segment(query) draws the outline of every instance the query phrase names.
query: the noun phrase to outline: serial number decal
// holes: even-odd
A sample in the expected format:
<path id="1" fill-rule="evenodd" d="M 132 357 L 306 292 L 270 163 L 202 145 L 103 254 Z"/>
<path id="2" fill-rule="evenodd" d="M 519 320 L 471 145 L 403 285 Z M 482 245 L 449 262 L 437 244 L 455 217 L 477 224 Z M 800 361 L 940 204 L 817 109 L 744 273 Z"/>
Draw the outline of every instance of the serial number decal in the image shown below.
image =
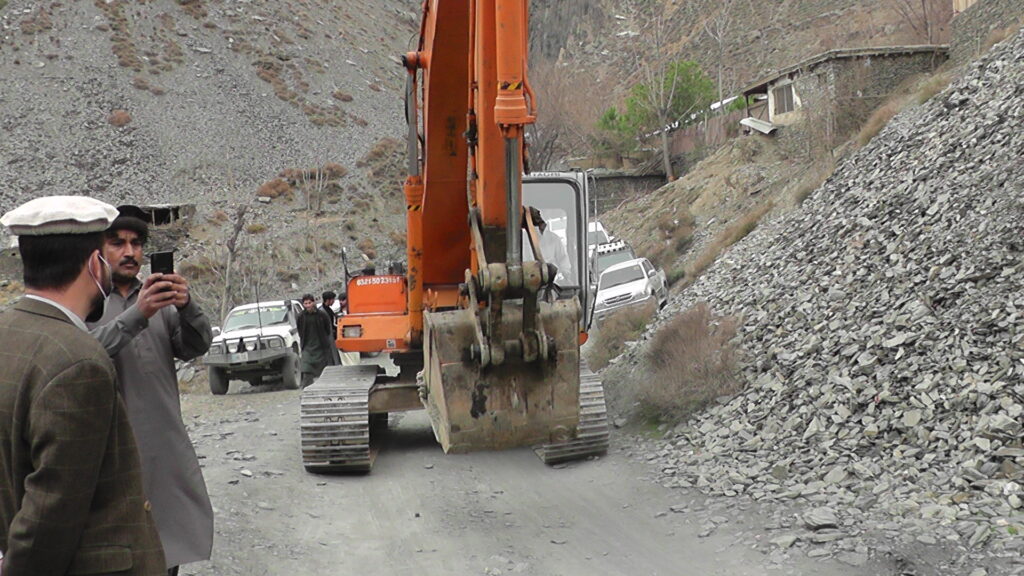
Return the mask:
<path id="1" fill-rule="evenodd" d="M 401 283 L 402 277 L 398 276 L 368 276 L 366 277 L 360 277 L 355 280 L 355 286 L 361 286 L 395 284 Z"/>

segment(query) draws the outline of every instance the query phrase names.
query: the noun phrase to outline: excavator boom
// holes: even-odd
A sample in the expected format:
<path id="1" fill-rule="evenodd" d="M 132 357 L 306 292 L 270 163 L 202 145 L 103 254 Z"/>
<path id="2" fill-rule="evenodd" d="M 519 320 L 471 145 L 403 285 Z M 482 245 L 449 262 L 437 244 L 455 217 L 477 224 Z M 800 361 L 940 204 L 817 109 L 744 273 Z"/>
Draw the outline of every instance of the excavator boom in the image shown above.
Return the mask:
<path id="1" fill-rule="evenodd" d="M 603 394 L 596 378 L 587 376 L 582 395 L 580 351 L 587 303 L 586 212 L 587 181 L 578 174 L 523 179 L 526 166 L 525 130 L 535 119 L 535 99 L 529 83 L 527 61 L 528 0 L 425 0 L 418 47 L 402 58 L 407 71 L 408 175 L 404 186 L 407 214 L 407 276 L 357 277 L 349 283 L 350 313 L 339 320 L 338 345 L 343 351 L 390 352 L 403 369 L 398 378 L 374 377 L 363 367 L 330 368 L 303 395 L 303 460 L 310 470 L 369 468 L 369 414 L 364 432 L 360 413 L 384 413 L 421 406 L 427 408 L 436 437 L 447 453 L 543 444 L 546 461 L 596 454 L 607 447 Z M 553 241 L 563 243 L 559 265 L 547 261 Z M 546 220 L 562 232 L 545 232 Z"/>

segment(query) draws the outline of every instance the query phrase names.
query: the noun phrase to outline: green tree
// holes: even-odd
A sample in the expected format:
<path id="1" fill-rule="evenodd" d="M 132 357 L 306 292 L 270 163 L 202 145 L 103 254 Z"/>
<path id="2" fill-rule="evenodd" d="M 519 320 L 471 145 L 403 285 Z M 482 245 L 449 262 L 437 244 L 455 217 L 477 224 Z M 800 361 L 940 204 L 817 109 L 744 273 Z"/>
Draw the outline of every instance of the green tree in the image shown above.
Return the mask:
<path id="1" fill-rule="evenodd" d="M 621 111 L 611 107 L 601 118 L 598 126 L 604 131 L 632 139 L 639 139 L 655 133 L 659 136 L 664 171 L 669 182 L 675 179 L 671 164 L 668 130 L 676 123 L 681 126 L 691 123 L 697 114 L 705 110 L 713 100 L 715 91 L 714 84 L 703 72 L 696 62 L 679 60 L 659 65 L 647 62 L 640 68 L 647 80 L 632 87 Z"/>

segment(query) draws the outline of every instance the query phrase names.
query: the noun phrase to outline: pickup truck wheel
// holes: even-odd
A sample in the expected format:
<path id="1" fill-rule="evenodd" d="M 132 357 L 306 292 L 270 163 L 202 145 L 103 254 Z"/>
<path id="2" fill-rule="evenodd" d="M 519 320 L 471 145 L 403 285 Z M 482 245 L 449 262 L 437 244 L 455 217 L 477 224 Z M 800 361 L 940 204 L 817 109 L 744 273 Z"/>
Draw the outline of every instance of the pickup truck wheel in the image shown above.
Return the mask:
<path id="1" fill-rule="evenodd" d="M 215 395 L 223 395 L 227 393 L 229 388 L 229 381 L 224 370 L 218 367 L 210 366 L 208 369 L 208 379 L 211 392 Z"/>
<path id="2" fill-rule="evenodd" d="M 282 381 L 285 387 L 292 390 L 299 389 L 301 381 L 300 377 L 298 360 L 296 354 L 290 352 L 284 359 L 282 365 Z"/>

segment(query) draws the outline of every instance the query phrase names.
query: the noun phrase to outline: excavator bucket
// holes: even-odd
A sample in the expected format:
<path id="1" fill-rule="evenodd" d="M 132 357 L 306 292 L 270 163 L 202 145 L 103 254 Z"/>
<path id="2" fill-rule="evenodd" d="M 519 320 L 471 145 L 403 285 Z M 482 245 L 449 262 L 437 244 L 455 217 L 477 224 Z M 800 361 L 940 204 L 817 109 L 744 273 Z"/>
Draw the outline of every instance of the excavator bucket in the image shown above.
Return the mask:
<path id="1" fill-rule="evenodd" d="M 426 313 L 425 322 L 425 365 L 426 404 L 437 440 L 446 452 L 458 453 L 566 442 L 576 437 L 580 418 L 580 365 L 578 335 L 580 309 L 577 301 L 573 299 L 540 304 L 540 324 L 554 346 L 548 359 L 529 362 L 510 357 L 498 365 L 483 366 L 473 358 L 470 349 L 477 341 L 475 330 L 476 319 L 470 310 L 458 310 Z M 491 341 L 517 340 L 522 330 L 522 312 L 520 303 L 505 301 L 502 320 L 497 323 L 500 339 L 492 335 Z"/>

